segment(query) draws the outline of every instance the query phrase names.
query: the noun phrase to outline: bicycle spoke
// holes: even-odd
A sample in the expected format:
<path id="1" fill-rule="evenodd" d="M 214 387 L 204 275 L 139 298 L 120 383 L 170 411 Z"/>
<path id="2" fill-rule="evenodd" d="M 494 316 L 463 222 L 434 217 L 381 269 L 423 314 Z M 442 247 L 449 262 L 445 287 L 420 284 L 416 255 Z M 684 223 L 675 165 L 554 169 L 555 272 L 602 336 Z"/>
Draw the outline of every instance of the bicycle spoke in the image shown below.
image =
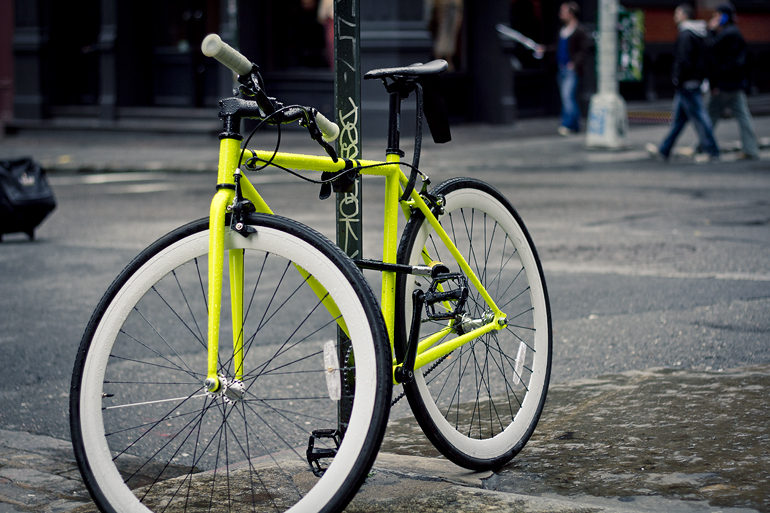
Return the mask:
<path id="1" fill-rule="evenodd" d="M 199 342 L 204 348 L 206 347 L 205 338 L 202 333 L 195 316 L 193 313 L 191 305 L 186 296 L 176 273 L 176 271 L 171 272 L 174 277 L 188 311 L 199 334 L 195 334 L 189 326 L 176 311 L 157 290 L 153 285 L 153 290 L 158 296 Z"/>
<path id="2" fill-rule="evenodd" d="M 138 308 L 134 308 L 134 309 L 157 335 L 163 342 L 165 344 L 187 369 L 191 375 L 194 373 L 168 341 L 149 320 Z"/>
<path id="3" fill-rule="evenodd" d="M 207 316 L 208 314 L 208 298 L 207 294 L 205 290 L 204 283 L 201 272 L 199 263 L 198 258 L 194 259 L 196 269 L 198 277 L 198 283 L 200 284 L 201 292 L 201 296 L 204 302 Z"/>
<path id="4" fill-rule="evenodd" d="M 254 371 L 259 371 L 257 376 L 281 355 L 289 351 L 304 341 L 306 339 L 301 339 L 297 341 L 292 345 L 288 345 L 291 340 L 300 329 L 305 321 L 307 321 L 317 309 L 323 304 L 320 300 L 314 307 L 294 329 L 289 335 L 287 339 L 281 343 L 279 348 L 272 357 L 271 357 L 259 368 Z"/>
<path id="5" fill-rule="evenodd" d="M 177 370 L 196 378 L 196 373 L 187 365 L 185 364 L 186 369 L 178 365 L 173 361 L 168 358 L 135 337 L 121 329 L 120 333 L 124 335 L 154 354 L 158 357 L 168 362 L 173 367 L 165 367 L 170 369 Z M 110 354 L 111 357 L 123 359 L 129 361 L 135 361 L 139 363 L 147 363 L 142 361 L 126 358 Z M 156 365 L 160 367 L 164 366 Z"/>
<path id="6" fill-rule="evenodd" d="M 245 409 L 246 405 L 243 405 L 243 410 L 239 412 L 243 419 L 247 450 L 247 461 L 250 469 L 249 476 L 252 491 L 254 488 L 253 476 L 256 475 L 263 489 L 267 495 L 274 508 L 278 509 L 275 499 L 259 473 L 253 465 L 250 453 L 249 435 L 249 431 L 254 431 L 246 419 Z M 254 432 L 254 436 L 262 447 L 264 451 L 281 471 L 286 478 L 288 483 L 292 481 L 265 445 L 258 433 Z M 301 493 L 297 490 L 296 486 L 293 487 L 298 491 L 297 495 L 301 497 Z"/>

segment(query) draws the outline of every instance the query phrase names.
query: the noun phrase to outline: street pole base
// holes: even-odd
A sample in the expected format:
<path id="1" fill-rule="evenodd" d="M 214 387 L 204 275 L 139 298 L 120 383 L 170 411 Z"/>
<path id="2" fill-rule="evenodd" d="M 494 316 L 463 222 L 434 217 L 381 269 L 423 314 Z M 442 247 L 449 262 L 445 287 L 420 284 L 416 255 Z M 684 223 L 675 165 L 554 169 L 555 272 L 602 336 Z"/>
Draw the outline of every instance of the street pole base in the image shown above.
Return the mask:
<path id="1" fill-rule="evenodd" d="M 628 147 L 627 139 L 628 123 L 626 103 L 622 97 L 615 93 L 600 93 L 592 96 L 590 102 L 587 129 L 586 148 L 622 149 Z"/>

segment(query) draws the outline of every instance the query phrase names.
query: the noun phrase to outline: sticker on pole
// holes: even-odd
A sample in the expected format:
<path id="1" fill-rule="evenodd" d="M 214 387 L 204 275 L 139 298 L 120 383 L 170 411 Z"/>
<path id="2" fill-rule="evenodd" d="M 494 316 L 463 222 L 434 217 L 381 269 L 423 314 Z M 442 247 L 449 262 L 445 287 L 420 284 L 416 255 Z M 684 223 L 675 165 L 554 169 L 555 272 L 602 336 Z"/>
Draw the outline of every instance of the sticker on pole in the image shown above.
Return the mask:
<path id="1" fill-rule="evenodd" d="M 524 362 L 526 355 L 526 344 L 522 341 L 519 347 L 514 365 L 514 371 L 513 382 L 516 386 L 519 384 L 521 379 L 521 375 L 523 371 Z"/>
<path id="2" fill-rule="evenodd" d="M 324 344 L 324 367 L 327 387 L 330 399 L 338 402 L 341 398 L 341 389 L 340 368 L 336 345 L 334 341 L 330 340 Z"/>

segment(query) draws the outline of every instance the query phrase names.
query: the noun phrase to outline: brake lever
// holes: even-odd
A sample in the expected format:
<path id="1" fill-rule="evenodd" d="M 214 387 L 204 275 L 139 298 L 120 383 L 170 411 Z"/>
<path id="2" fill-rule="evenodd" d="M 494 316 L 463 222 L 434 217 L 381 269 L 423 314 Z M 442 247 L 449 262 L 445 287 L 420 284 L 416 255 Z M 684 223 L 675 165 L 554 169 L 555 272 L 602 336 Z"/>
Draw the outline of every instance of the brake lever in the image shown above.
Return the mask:
<path id="1" fill-rule="evenodd" d="M 262 118 L 267 118 L 283 108 L 283 104 L 279 102 L 274 98 L 268 97 L 264 90 L 261 76 L 258 72 L 258 68 L 255 64 L 252 72 L 249 77 L 239 76 L 240 90 L 245 96 L 256 97 L 256 102 L 260 109 Z M 315 109 L 311 109 L 299 107 L 300 111 L 305 115 L 300 117 L 300 123 L 307 128 L 312 139 L 318 143 L 335 163 L 339 160 L 335 149 L 323 139 L 323 135 L 315 119 Z M 279 116 L 273 119 L 270 123 L 280 123 L 297 119 L 294 115 L 282 111 Z"/>
<path id="2" fill-rule="evenodd" d="M 319 143 L 321 145 L 332 160 L 335 164 L 339 159 L 335 149 L 321 138 L 319 142 L 319 140 L 317 140 Z"/>
<path id="3" fill-rule="evenodd" d="M 244 96 L 255 97 L 257 103 L 262 113 L 262 117 L 266 117 L 274 113 L 277 109 L 275 99 L 268 97 L 264 89 L 264 83 L 256 65 L 253 65 L 252 72 L 248 76 L 239 76 L 238 80 L 240 83 L 239 90 Z"/>
<path id="4" fill-rule="evenodd" d="M 328 143 L 323 139 L 323 135 L 315 119 L 314 113 L 307 113 L 306 120 L 306 126 L 313 140 L 317 142 L 326 152 L 335 164 L 339 159 L 336 150 Z"/>

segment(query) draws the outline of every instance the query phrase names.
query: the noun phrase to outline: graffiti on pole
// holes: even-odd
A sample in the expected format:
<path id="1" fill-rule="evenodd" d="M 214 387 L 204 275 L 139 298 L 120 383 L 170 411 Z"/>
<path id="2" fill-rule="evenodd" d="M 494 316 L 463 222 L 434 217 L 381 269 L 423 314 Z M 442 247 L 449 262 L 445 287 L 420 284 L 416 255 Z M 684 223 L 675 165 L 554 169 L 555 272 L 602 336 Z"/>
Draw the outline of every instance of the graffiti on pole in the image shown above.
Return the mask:
<path id="1" fill-rule="evenodd" d="M 337 145 L 338 152 L 341 158 L 348 160 L 360 158 L 360 117 L 359 113 L 360 99 L 360 50 L 359 45 L 360 25 L 358 0 L 335 0 L 335 104 L 336 120 L 341 130 Z M 361 181 L 359 177 L 356 181 L 352 192 L 344 192 L 336 194 L 337 210 L 337 244 L 351 257 L 360 258 L 362 253 L 361 200 Z"/>
<path id="2" fill-rule="evenodd" d="M 338 220 L 338 244 L 351 258 L 360 257 L 360 250 L 361 216 L 359 200 L 360 179 L 355 181 L 354 190 L 348 193 L 342 193 L 339 199 L 337 216 Z M 348 160 L 356 159 L 359 155 L 358 124 L 358 108 L 352 97 L 348 97 L 347 113 L 341 110 L 337 112 L 338 123 L 341 127 L 339 147 L 339 154 L 341 158 Z"/>

